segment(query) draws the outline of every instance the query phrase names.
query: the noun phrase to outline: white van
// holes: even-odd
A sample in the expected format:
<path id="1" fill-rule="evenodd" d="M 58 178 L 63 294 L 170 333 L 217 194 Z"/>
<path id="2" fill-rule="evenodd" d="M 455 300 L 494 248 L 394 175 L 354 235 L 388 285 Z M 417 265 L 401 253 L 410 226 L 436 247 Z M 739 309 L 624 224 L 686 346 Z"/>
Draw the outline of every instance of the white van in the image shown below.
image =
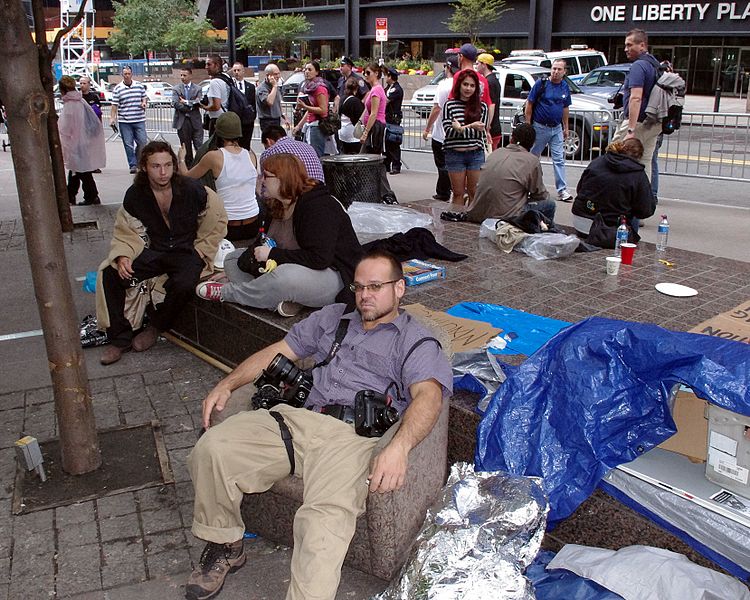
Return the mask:
<path id="1" fill-rule="evenodd" d="M 513 50 L 508 58 L 503 59 L 501 63 L 515 63 L 530 64 L 550 68 L 553 61 L 559 59 L 565 60 L 567 64 L 567 74 L 570 79 L 577 83 L 588 73 L 595 68 L 608 64 L 605 56 L 602 52 L 583 46 L 574 45 L 567 50 L 548 52 L 536 49 L 526 50 Z"/>

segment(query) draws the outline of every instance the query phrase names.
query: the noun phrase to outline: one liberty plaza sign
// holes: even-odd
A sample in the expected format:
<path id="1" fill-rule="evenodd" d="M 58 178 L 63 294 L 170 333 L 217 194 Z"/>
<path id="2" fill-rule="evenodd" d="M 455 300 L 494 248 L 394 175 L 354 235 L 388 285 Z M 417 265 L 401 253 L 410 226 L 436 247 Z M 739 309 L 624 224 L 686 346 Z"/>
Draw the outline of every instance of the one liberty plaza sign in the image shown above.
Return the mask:
<path id="1" fill-rule="evenodd" d="M 591 21 L 595 23 L 629 22 L 634 26 L 641 24 L 645 27 L 648 23 L 702 23 L 708 26 L 711 21 L 716 25 L 722 22 L 745 23 L 750 24 L 750 2 L 707 2 L 705 3 L 679 3 L 597 4 L 591 7 L 590 14 Z"/>

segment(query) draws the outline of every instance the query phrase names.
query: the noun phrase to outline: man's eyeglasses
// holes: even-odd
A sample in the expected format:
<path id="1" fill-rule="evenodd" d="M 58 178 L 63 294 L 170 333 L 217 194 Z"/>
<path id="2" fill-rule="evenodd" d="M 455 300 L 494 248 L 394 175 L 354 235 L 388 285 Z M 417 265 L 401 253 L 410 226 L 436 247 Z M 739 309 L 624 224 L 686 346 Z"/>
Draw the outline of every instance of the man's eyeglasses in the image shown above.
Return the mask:
<path id="1" fill-rule="evenodd" d="M 381 291 L 385 285 L 390 284 L 396 283 L 402 279 L 398 279 L 384 282 L 367 284 L 365 285 L 357 283 L 353 283 L 349 285 L 349 289 L 356 294 L 368 290 L 374 293 L 377 293 Z"/>

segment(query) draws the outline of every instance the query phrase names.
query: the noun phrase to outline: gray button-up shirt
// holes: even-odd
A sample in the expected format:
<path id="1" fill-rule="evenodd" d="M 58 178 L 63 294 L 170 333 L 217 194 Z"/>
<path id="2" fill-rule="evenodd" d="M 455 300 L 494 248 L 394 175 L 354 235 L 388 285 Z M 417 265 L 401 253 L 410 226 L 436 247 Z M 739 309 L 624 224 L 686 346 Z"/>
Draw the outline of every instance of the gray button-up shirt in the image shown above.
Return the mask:
<path id="1" fill-rule="evenodd" d="M 295 354 L 300 357 L 313 356 L 317 362 L 323 361 L 331 349 L 340 318 L 351 320 L 346 335 L 338 352 L 329 365 L 313 370 L 314 386 L 305 405 L 318 410 L 327 404 L 342 404 L 352 406 L 357 392 L 368 389 L 383 393 L 394 381 L 406 402 L 398 402 L 391 386 L 392 405 L 401 413 L 411 401 L 409 386 L 433 378 L 442 386 L 444 396 L 452 394 L 452 369 L 446 356 L 434 341 L 423 342 L 404 363 L 404 358 L 416 341 L 433 335 L 414 318 L 402 311 L 394 321 L 382 324 L 369 331 L 365 331 L 358 310 L 344 314 L 345 304 L 334 304 L 323 308 L 293 326 L 285 340 Z"/>

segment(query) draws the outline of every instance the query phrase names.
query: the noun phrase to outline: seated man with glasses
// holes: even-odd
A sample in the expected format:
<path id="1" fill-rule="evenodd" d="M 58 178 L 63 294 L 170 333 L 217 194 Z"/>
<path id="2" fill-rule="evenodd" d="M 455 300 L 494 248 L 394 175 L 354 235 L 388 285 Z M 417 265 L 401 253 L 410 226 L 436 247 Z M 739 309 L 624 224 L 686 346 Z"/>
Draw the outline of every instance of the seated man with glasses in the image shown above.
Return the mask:
<path id="1" fill-rule="evenodd" d="M 240 511 L 243 494 L 267 491 L 274 483 L 295 472 L 304 478 L 304 502 L 295 516 L 291 578 L 286 598 L 292 600 L 307 598 L 334 599 L 339 584 L 341 567 L 368 493 L 385 493 L 403 486 L 410 451 L 431 431 L 440 413 L 443 399 L 452 391 L 451 367 L 439 344 L 424 326 L 398 307 L 405 290 L 401 264 L 389 254 L 377 251 L 365 255 L 357 266 L 351 288 L 356 297 L 356 310 L 349 312 L 344 304 L 329 305 L 294 325 L 284 339 L 250 356 L 212 390 L 203 403 L 203 423 L 207 430 L 190 455 L 188 463 L 195 490 L 193 534 L 209 542 L 185 589 L 188 599 L 213 598 L 219 591 L 227 574 L 244 565 L 243 536 L 245 530 Z M 311 373 L 313 383 L 303 407 L 296 408 L 284 401 L 270 408 L 241 412 L 210 428 L 212 412 L 225 410 L 233 391 L 254 381 L 278 354 L 293 361 L 308 357 L 316 361 Z M 377 438 L 358 435 L 351 423 L 332 415 L 332 406 L 354 407 L 356 395 L 366 389 L 381 395 L 402 421 L 397 433 L 370 464 Z"/>

